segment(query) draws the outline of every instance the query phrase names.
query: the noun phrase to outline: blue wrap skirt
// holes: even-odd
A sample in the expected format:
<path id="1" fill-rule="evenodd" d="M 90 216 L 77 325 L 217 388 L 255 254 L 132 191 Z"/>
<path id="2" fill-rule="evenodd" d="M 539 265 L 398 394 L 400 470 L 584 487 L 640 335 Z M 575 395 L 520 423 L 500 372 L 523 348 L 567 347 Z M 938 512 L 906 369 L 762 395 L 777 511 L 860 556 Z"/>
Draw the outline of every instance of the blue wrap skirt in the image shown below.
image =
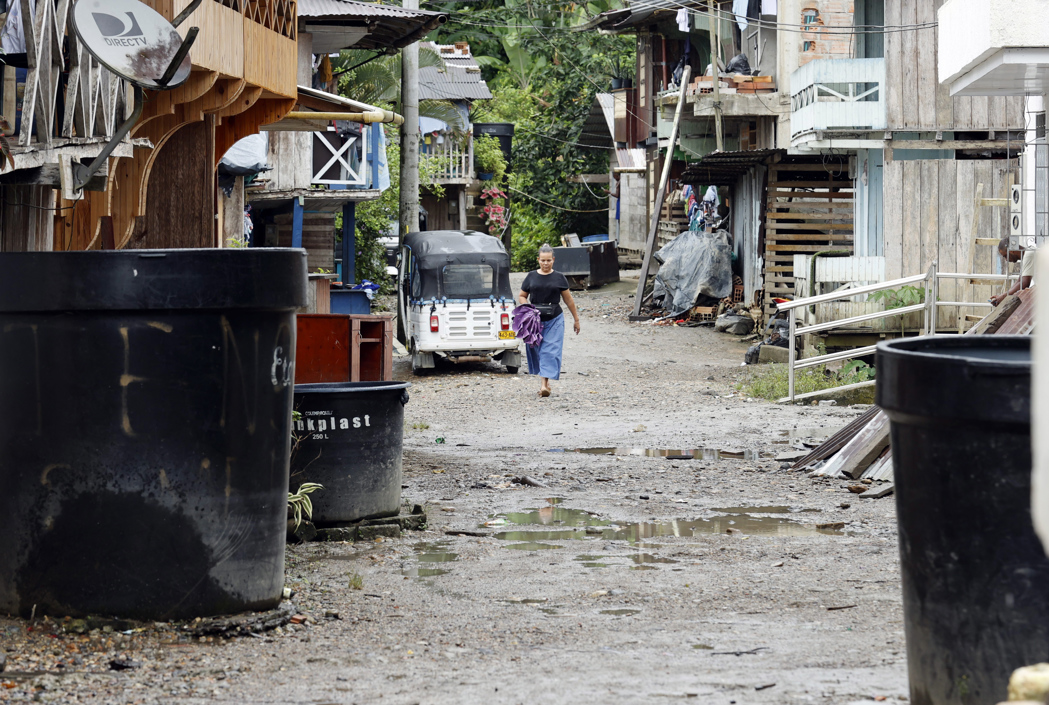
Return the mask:
<path id="1" fill-rule="evenodd" d="M 565 320 L 564 314 L 560 314 L 555 318 L 548 321 L 542 322 L 542 342 L 537 346 L 526 346 L 526 350 L 529 373 L 555 380 L 559 379 L 561 369 Z"/>

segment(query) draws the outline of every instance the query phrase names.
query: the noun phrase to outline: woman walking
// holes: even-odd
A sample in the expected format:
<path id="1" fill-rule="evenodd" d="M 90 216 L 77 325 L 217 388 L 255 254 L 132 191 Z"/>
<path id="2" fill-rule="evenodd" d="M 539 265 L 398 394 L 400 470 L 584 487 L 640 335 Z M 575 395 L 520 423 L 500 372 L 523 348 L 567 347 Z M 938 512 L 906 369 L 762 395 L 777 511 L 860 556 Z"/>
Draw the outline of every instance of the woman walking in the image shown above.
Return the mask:
<path id="1" fill-rule="evenodd" d="M 541 376 L 540 397 L 548 397 L 551 391 L 550 380 L 558 380 L 561 368 L 564 332 L 564 317 L 560 303 L 562 299 L 574 318 L 574 330 L 577 335 L 580 331 L 580 320 L 566 277 L 553 269 L 554 261 L 553 249 L 547 243 L 540 246 L 538 259 L 539 269 L 529 272 L 524 279 L 518 298 L 520 304 L 530 303 L 538 309 L 542 328 L 542 342 L 537 346 L 526 345 L 529 374 Z"/>

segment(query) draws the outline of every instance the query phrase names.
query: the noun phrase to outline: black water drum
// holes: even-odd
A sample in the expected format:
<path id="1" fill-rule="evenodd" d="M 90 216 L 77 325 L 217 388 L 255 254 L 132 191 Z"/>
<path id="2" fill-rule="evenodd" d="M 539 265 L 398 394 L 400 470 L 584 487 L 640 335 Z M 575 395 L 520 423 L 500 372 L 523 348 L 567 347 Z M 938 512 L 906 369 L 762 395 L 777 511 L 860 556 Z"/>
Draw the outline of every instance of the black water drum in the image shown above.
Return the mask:
<path id="1" fill-rule="evenodd" d="M 292 458 L 291 490 L 296 490 L 303 482 L 316 482 L 325 487 L 310 495 L 314 509 L 313 520 L 319 525 L 329 525 L 369 518 L 395 516 L 399 510 L 401 488 L 404 406 L 408 401 L 407 382 L 350 382 L 346 383 L 299 384 L 295 386 L 295 435 L 299 444 Z"/>
<path id="2" fill-rule="evenodd" d="M 306 253 L 289 249 L 220 250 L 216 249 L 0 254 L 0 537 L 0 612 L 59 616 L 97 614 L 154 620 L 193 617 L 275 606 L 282 593 L 296 308 L 306 302 Z"/>
<path id="3" fill-rule="evenodd" d="M 991 705 L 1007 698 L 1007 681 L 1014 668 L 1049 660 L 1049 561 L 1034 531 L 1031 514 L 1030 338 L 1025 336 L 934 336 L 879 343 L 877 354 L 877 403 L 889 414 L 899 532 L 903 597 L 911 703 L 915 705 Z"/>

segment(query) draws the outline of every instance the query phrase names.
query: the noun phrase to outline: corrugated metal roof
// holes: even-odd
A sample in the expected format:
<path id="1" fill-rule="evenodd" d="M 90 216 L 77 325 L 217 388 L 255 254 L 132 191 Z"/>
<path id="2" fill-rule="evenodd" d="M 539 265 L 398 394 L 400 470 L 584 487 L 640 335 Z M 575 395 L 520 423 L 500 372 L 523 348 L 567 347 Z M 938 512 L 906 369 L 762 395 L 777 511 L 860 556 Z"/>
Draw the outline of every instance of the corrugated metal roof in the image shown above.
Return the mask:
<path id="1" fill-rule="evenodd" d="M 356 2 L 352 0 L 297 0 L 298 16 L 306 18 L 343 16 L 350 17 L 386 17 L 407 18 L 434 16 L 442 13 L 419 10 L 408 10 L 401 7 L 368 2 Z"/>
<path id="2" fill-rule="evenodd" d="M 421 39 L 448 19 L 448 14 L 421 10 L 407 10 L 401 7 L 349 0 L 298 0 L 298 15 L 305 23 L 306 31 L 314 35 L 314 53 L 329 53 L 350 47 L 369 50 L 389 50 L 402 48 Z M 366 30 L 365 36 L 361 36 L 362 30 Z"/>
<path id="3" fill-rule="evenodd" d="M 709 185 L 732 185 L 755 164 L 762 163 L 776 154 L 786 154 L 786 149 L 765 149 L 727 152 L 713 152 L 688 165 L 681 178 L 682 183 Z"/>
<path id="4" fill-rule="evenodd" d="M 598 93 L 595 97 L 589 114 L 579 133 L 576 141 L 585 146 L 600 147 L 611 147 L 614 134 L 614 97 L 607 93 Z"/>
<path id="5" fill-rule="evenodd" d="M 476 100 L 489 99 L 493 97 L 486 83 L 481 77 L 480 73 L 472 73 L 465 69 L 452 65 L 448 62 L 446 71 L 442 71 L 436 67 L 422 67 L 419 71 L 419 100 Z"/>
<path id="6" fill-rule="evenodd" d="M 631 148 L 627 149 L 616 149 L 616 156 L 619 170 L 645 170 L 647 166 L 646 159 L 646 150 L 643 148 Z"/>

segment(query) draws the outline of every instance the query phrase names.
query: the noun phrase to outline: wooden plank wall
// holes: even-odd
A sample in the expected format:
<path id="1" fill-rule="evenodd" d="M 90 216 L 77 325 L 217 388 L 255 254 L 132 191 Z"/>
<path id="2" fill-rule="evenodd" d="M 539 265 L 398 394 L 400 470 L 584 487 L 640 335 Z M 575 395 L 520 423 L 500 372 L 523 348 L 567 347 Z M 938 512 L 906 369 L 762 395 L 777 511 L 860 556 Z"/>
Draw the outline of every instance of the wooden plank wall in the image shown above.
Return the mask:
<path id="1" fill-rule="evenodd" d="M 1010 167 L 1016 168 L 1018 160 L 915 160 L 886 162 L 884 166 L 884 232 L 885 278 L 889 280 L 926 272 L 934 260 L 940 272 L 967 272 L 969 265 L 969 250 L 976 185 L 983 182 L 985 197 L 1008 197 L 1011 174 Z M 982 207 L 979 214 L 978 238 L 1000 238 L 1008 235 L 1008 218 L 1004 208 Z M 974 271 L 982 273 L 995 273 L 997 255 L 993 247 L 977 247 Z M 940 280 L 940 301 L 969 299 L 968 290 L 963 293 L 961 284 L 950 280 Z M 939 314 L 939 326 L 947 331 L 956 327 L 957 308 L 942 307 Z M 977 286 L 972 301 L 985 301 L 996 290 L 989 286 Z M 973 308 L 964 313 L 978 313 Z"/>
<path id="2" fill-rule="evenodd" d="M 889 129 L 912 129 L 926 131 L 974 131 L 1023 129 L 1024 121 L 1022 96 L 996 97 L 950 97 L 949 86 L 939 83 L 937 64 L 938 27 L 909 31 L 887 32 L 885 37 L 887 124 Z M 909 25 L 935 22 L 937 10 L 945 0 L 885 0 L 885 26 Z"/>
<path id="3" fill-rule="evenodd" d="M 54 228 L 53 224 L 55 201 L 55 191 L 49 187 L 18 185 L 0 186 L 0 252 L 48 251 L 54 249 Z"/>
<path id="4" fill-rule="evenodd" d="M 144 232 L 134 234 L 127 245 L 129 249 L 215 247 L 217 238 L 216 229 L 216 204 L 214 116 L 206 116 L 203 121 L 191 123 L 179 129 L 160 149 L 149 178 Z"/>
<path id="5" fill-rule="evenodd" d="M 307 266 L 309 272 L 316 272 L 322 269 L 334 273 L 334 213 L 305 213 L 303 219 L 303 238 L 302 245 L 307 251 Z M 292 247 L 292 213 L 275 215 L 273 219 L 278 228 L 278 247 Z"/>

